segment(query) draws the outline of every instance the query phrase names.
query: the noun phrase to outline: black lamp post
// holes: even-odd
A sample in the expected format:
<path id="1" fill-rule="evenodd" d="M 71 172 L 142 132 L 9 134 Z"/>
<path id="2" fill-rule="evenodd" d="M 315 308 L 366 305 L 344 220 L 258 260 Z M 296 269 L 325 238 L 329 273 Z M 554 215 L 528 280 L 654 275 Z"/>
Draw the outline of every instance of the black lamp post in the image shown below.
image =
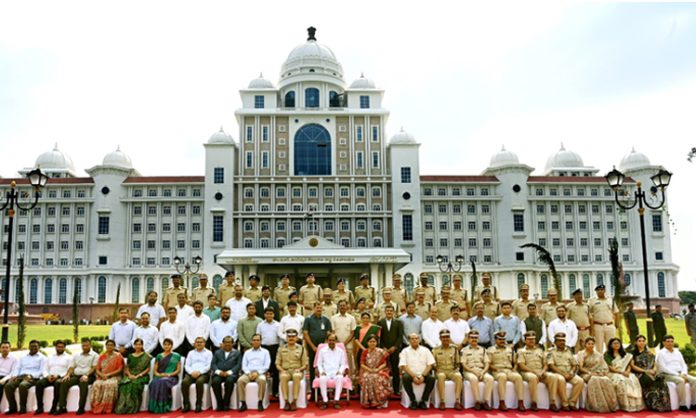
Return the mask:
<path id="1" fill-rule="evenodd" d="M 189 289 L 189 281 L 190 275 L 195 274 L 199 271 L 202 260 L 201 256 L 196 256 L 193 260 L 194 265 L 193 266 L 186 262 L 182 267 L 182 258 L 176 256 L 173 261 L 174 261 L 175 268 L 178 273 L 185 275 L 186 281 L 186 288 Z"/>
<path id="2" fill-rule="evenodd" d="M 457 255 L 455 258 L 456 268 L 449 260 L 445 266 L 444 261 L 444 257 L 440 255 L 436 256 L 436 261 L 438 265 L 439 270 L 444 273 L 457 273 L 461 272 L 463 265 L 464 261 L 464 257 L 461 255 Z M 448 282 L 442 284 L 449 286 L 451 278 L 448 274 Z"/>
<path id="3" fill-rule="evenodd" d="M 34 201 L 27 206 L 20 204 L 19 199 L 23 195 L 16 190 L 16 181 L 10 182 L 10 189 L 6 194 L 4 204 L 0 207 L 0 211 L 7 210 L 7 215 L 9 219 L 8 229 L 6 272 L 4 283 L 4 306 L 2 330 L 2 341 L 8 341 L 9 337 L 9 301 L 10 277 L 12 261 L 12 250 L 13 228 L 15 212 L 15 207 L 24 210 L 31 210 L 37 205 L 40 195 L 41 189 L 46 185 L 48 178 L 38 167 L 26 174 L 31 185 L 34 189 Z"/>
<path id="4" fill-rule="evenodd" d="M 648 274 L 648 264 L 644 215 L 645 207 L 655 210 L 659 209 L 665 204 L 665 190 L 668 186 L 670 182 L 672 174 L 663 168 L 650 178 L 654 185 L 650 190 L 650 196 L 643 190 L 641 181 L 636 183 L 637 189 L 634 193 L 633 202 L 621 203 L 619 194 L 619 190 L 623 184 L 626 176 L 615 168 L 605 176 L 606 182 L 614 189 L 615 199 L 618 206 L 625 210 L 629 210 L 637 206 L 639 215 L 641 236 L 645 296 L 648 340 L 649 345 L 652 345 L 653 335 L 653 326 L 650 314 L 651 305 L 650 300 L 650 294 Z M 651 204 L 651 200 L 649 196 L 656 197 L 659 193 L 656 204 Z"/>

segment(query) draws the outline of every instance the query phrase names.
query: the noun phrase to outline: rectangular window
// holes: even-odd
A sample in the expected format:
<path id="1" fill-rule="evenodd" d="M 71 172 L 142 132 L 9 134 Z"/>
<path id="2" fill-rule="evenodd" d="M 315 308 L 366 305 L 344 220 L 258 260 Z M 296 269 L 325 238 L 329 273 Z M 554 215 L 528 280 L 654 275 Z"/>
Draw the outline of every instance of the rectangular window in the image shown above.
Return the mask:
<path id="1" fill-rule="evenodd" d="M 213 175 L 214 183 L 215 184 L 223 184 L 224 182 L 224 168 L 222 167 L 216 167 L 215 166 Z"/>
<path id="2" fill-rule="evenodd" d="M 215 215 L 217 216 L 213 216 L 213 242 L 222 242 L 223 240 L 223 216 Z"/>
<path id="3" fill-rule="evenodd" d="M 411 167 L 401 167 L 401 183 L 411 183 Z"/>
<path id="4" fill-rule="evenodd" d="M 98 234 L 103 235 L 108 235 L 109 233 L 109 217 L 107 216 L 99 216 L 98 221 Z"/>
<path id="5" fill-rule="evenodd" d="M 269 142 L 269 127 L 267 126 L 262 126 L 262 142 L 266 142 L 265 143 Z"/>
<path id="6" fill-rule="evenodd" d="M 377 126 L 372 126 L 372 136 L 371 138 L 372 142 L 378 142 L 379 140 L 379 127 Z"/>
<path id="7" fill-rule="evenodd" d="M 364 167 L 364 156 L 362 151 L 358 151 L 356 155 L 356 168 L 361 169 L 365 168 Z"/>
<path id="8" fill-rule="evenodd" d="M 412 215 L 402 215 L 402 239 L 405 241 L 413 241 L 413 232 Z"/>
<path id="9" fill-rule="evenodd" d="M 513 216 L 513 220 L 514 232 L 524 232 L 524 215 L 521 213 L 514 213 Z"/>
<path id="10" fill-rule="evenodd" d="M 258 109 L 260 109 L 264 108 L 265 101 L 263 100 L 265 99 L 263 95 L 256 95 L 254 98 L 254 107 Z"/>
<path id="11" fill-rule="evenodd" d="M 379 168 L 380 166 L 380 153 L 377 151 L 373 151 L 372 154 L 372 168 Z"/>
<path id="12" fill-rule="evenodd" d="M 248 143 L 252 143 L 253 141 L 253 126 L 247 126 L 246 129 L 246 142 Z"/>
<path id="13" fill-rule="evenodd" d="M 655 260 L 658 261 L 662 261 L 664 259 L 663 252 L 659 251 L 660 252 L 655 252 Z"/>
<path id="14" fill-rule="evenodd" d="M 366 95 L 361 95 L 359 101 L 360 99 L 360 108 L 362 109 L 366 109 L 370 108 L 370 97 Z"/>
<path id="15" fill-rule="evenodd" d="M 363 140 L 363 126 L 357 126 L 356 129 L 356 142 L 362 142 Z"/>
<path id="16" fill-rule="evenodd" d="M 261 168 L 269 168 L 269 152 L 267 151 L 263 151 L 261 155 L 262 158 L 261 163 Z"/>
<path id="17" fill-rule="evenodd" d="M 652 217 L 652 226 L 653 232 L 661 232 L 663 231 L 662 222 L 662 218 L 661 214 L 653 214 Z"/>
<path id="18" fill-rule="evenodd" d="M 245 163 L 245 167 L 248 168 L 253 168 L 253 154 L 251 151 L 247 151 L 246 154 Z"/>

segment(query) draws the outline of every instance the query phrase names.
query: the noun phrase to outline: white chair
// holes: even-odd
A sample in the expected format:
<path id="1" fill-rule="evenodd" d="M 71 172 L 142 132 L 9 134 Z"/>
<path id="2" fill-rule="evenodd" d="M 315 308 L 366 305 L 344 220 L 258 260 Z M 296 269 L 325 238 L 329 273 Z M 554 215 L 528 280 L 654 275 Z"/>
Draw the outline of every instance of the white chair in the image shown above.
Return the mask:
<path id="1" fill-rule="evenodd" d="M 300 384 L 299 399 L 296 400 L 296 406 L 299 408 L 307 408 L 307 402 L 306 397 L 307 389 L 306 378 L 301 380 Z M 291 380 L 288 384 L 289 401 L 293 401 L 293 383 Z M 281 391 L 279 401 L 279 406 L 281 410 L 284 408 L 286 402 Z"/>
<path id="2" fill-rule="evenodd" d="M 201 404 L 202 410 L 206 410 L 211 408 L 211 396 L 210 385 L 205 382 L 203 390 L 203 398 Z M 197 403 L 196 387 L 195 383 L 189 386 L 189 400 L 191 408 L 194 408 Z M 182 406 L 183 404 L 183 391 L 182 393 Z"/>
<path id="3" fill-rule="evenodd" d="M 171 388 L 172 396 L 172 401 L 171 412 L 180 409 L 182 405 L 181 384 L 181 380 L 183 379 L 184 371 L 185 357 L 181 355 L 180 365 L 181 363 L 177 384 Z M 140 411 L 148 411 L 149 393 L 149 384 L 144 387 Z M 150 373 L 150 384 L 153 379 L 156 359 L 153 358 L 151 362 Z"/>
<path id="4" fill-rule="evenodd" d="M 544 383 L 539 382 L 537 386 L 537 407 L 540 409 L 547 410 L 550 406 L 550 401 L 548 389 Z M 531 394 L 529 390 L 529 385 L 527 381 L 523 381 L 524 391 L 524 403 L 526 408 L 531 408 Z"/>
<path id="5" fill-rule="evenodd" d="M 36 406 L 35 387 L 31 387 L 28 392 L 26 408 L 27 413 L 35 412 Z M 0 403 L 0 411 L 3 413 L 9 409 L 9 405 L 6 398 L 3 393 L 2 401 Z M 15 391 L 15 397 L 18 407 L 20 407 L 19 391 L 18 387 Z M 44 405 L 46 405 L 46 401 L 44 398 Z M 49 391 L 44 391 L 46 395 Z M 50 402 L 48 405 L 50 410 Z M 51 391 L 52 394 L 52 388 Z M 52 395 L 51 398 L 52 401 Z"/>
<path id="6" fill-rule="evenodd" d="M 245 394 L 246 396 L 246 403 L 249 410 L 258 410 L 258 384 L 255 382 L 249 382 L 246 386 Z M 267 380 L 265 393 L 264 394 L 263 403 L 264 409 L 268 408 L 270 404 L 269 390 L 271 387 L 268 380 Z M 231 399 L 231 403 L 236 410 L 238 408 L 239 400 L 238 394 L 239 390 L 239 384 L 237 383 Z M 299 407 L 299 401 L 298 404 Z"/>
<path id="7" fill-rule="evenodd" d="M 672 382 L 667 382 L 667 386 L 669 391 L 671 407 L 672 410 L 678 410 L 680 405 L 679 404 L 677 389 L 677 385 Z M 685 387 L 686 405 L 691 405 L 691 397 L 690 384 L 685 382 Z"/>
<path id="8" fill-rule="evenodd" d="M 423 395 L 425 388 L 425 382 L 420 384 L 413 384 L 413 391 L 416 399 L 420 399 Z M 401 405 L 406 408 L 409 408 L 411 404 L 410 398 L 408 396 L 402 385 L 401 392 Z M 429 408 L 431 402 L 431 398 L 424 400 Z M 435 389 L 433 392 L 437 391 Z M 431 396 L 432 398 L 432 393 Z"/>
<path id="9" fill-rule="evenodd" d="M 449 380 L 445 380 L 445 408 L 454 408 L 456 402 L 459 401 L 461 402 L 461 399 L 456 399 L 455 390 L 455 383 Z M 437 382 L 433 391 L 434 397 L 434 406 L 439 407 L 440 403 L 440 399 L 439 392 L 437 388 Z"/>
<path id="10" fill-rule="evenodd" d="M 74 385 L 69 389 L 67 398 L 66 403 L 66 409 L 70 412 L 76 412 L 79 407 L 79 385 Z M 91 411 L 91 402 L 90 402 L 92 386 L 90 384 L 88 388 L 87 401 L 85 407 L 85 411 Z"/>
<path id="11" fill-rule="evenodd" d="M 476 400 L 473 395 L 473 393 L 471 389 L 471 385 L 469 381 L 465 379 L 463 389 L 463 404 L 465 409 L 470 409 L 475 406 Z M 479 393 L 483 394 L 485 387 L 485 382 L 478 382 L 479 388 Z M 485 400 L 490 404 L 492 403 L 491 399 Z"/>
<path id="12" fill-rule="evenodd" d="M 517 396 L 513 382 L 507 380 L 505 391 L 505 403 L 508 408 L 513 409 L 517 408 Z M 493 390 L 492 394 L 493 398 L 492 406 L 494 409 L 498 409 L 500 402 L 498 390 L 499 385 L 497 379 L 493 385 Z"/>
<path id="13" fill-rule="evenodd" d="M 230 398 L 230 404 L 227 406 L 231 409 L 236 410 L 237 408 L 236 393 L 238 385 L 236 382 L 232 395 Z M 209 393 L 211 404 L 212 410 L 217 410 L 218 404 L 211 385 L 209 385 Z M 225 390 L 225 383 L 222 383 L 221 389 L 224 396 Z"/>

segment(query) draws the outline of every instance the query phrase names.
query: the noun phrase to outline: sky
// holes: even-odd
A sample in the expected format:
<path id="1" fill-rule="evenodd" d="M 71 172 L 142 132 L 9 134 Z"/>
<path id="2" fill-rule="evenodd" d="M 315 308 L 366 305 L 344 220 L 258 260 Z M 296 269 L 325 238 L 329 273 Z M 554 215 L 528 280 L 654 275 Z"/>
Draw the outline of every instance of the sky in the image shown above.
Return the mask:
<path id="1" fill-rule="evenodd" d="M 681 266 L 679 288 L 696 290 L 696 257 L 692 256 L 691 238 L 696 234 L 695 199 L 690 183 L 696 178 L 696 163 L 687 162 L 687 153 L 696 142 L 696 4 L 529 2 L 379 2 L 358 0 L 349 2 L 111 1 L 2 1 L 0 8 L 0 176 L 10 178 L 56 144 L 74 160 L 79 174 L 100 163 L 104 155 L 120 147 L 143 175 L 203 175 L 204 151 L 202 145 L 220 126 L 239 139 L 234 112 L 241 104 L 238 91 L 261 73 L 276 84 L 281 65 L 293 47 L 306 41 L 306 27 L 315 26 L 317 40 L 331 48 L 342 64 L 347 85 L 363 73 L 386 91 L 384 105 L 391 113 L 387 128 L 389 137 L 403 127 L 421 143 L 421 174 L 480 174 L 503 145 L 540 174 L 549 156 L 563 146 L 578 153 L 586 164 L 606 173 L 634 148 L 674 173 L 668 192 L 674 262 Z"/>

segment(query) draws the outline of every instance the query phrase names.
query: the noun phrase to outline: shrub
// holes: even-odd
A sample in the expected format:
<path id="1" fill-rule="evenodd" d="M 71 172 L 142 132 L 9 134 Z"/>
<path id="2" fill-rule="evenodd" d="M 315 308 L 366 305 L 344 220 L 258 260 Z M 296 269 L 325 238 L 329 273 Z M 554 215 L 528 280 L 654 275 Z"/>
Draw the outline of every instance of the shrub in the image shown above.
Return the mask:
<path id="1" fill-rule="evenodd" d="M 680 348 L 680 352 L 681 352 L 685 362 L 690 370 L 696 366 L 696 348 L 690 343 L 688 343 L 683 346 L 685 347 Z"/>
<path id="2" fill-rule="evenodd" d="M 46 340 L 42 340 L 38 342 L 40 343 L 39 344 L 40 348 L 47 348 L 49 346 L 49 342 Z"/>
<path id="3" fill-rule="evenodd" d="M 92 350 L 96 352 L 98 354 L 100 354 L 103 350 L 104 345 L 102 343 L 98 342 L 93 342 L 92 345 Z"/>

